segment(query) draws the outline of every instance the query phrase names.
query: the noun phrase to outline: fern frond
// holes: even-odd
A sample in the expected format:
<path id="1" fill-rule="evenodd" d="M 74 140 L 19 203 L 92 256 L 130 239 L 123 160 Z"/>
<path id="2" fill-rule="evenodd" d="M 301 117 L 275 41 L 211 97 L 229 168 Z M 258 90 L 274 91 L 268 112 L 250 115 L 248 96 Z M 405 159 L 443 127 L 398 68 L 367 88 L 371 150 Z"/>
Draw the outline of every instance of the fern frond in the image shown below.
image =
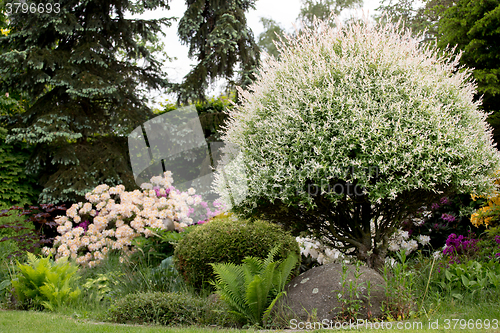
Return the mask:
<path id="1" fill-rule="evenodd" d="M 274 277 L 273 283 L 278 292 L 283 291 L 285 286 L 289 282 L 290 274 L 298 262 L 299 258 L 295 253 L 290 253 L 284 261 L 278 265 L 276 273 Z"/>
<path id="2" fill-rule="evenodd" d="M 270 281 L 264 279 L 260 276 L 256 275 L 253 280 L 248 286 L 246 290 L 245 296 L 245 300 L 251 315 L 251 319 L 252 323 L 260 325 L 261 323 L 262 314 L 267 306 L 268 300 L 268 296 L 271 285 Z"/>
<path id="3" fill-rule="evenodd" d="M 218 263 L 216 264 L 210 264 L 213 268 L 216 278 L 215 286 L 219 295 L 224 299 L 233 310 L 239 312 L 244 316 L 246 316 L 247 312 L 243 295 L 244 295 L 244 275 L 242 267 L 231 263 Z"/>
<path id="4" fill-rule="evenodd" d="M 287 292 L 283 291 L 279 293 L 278 294 L 272 301 L 268 307 L 264 312 L 262 319 L 262 323 L 266 323 L 271 312 L 276 303 L 282 296 L 286 295 L 286 293 Z"/>
<path id="5" fill-rule="evenodd" d="M 260 274 L 263 268 L 263 260 L 259 258 L 251 257 L 246 257 L 242 262 L 242 266 L 244 274 L 245 282 L 245 288 L 253 281 L 253 277 Z"/>
<path id="6" fill-rule="evenodd" d="M 273 262 L 276 255 L 281 247 L 281 244 L 278 244 L 278 245 L 271 249 L 268 255 L 263 264 L 264 267 L 266 267 L 272 262 Z"/>

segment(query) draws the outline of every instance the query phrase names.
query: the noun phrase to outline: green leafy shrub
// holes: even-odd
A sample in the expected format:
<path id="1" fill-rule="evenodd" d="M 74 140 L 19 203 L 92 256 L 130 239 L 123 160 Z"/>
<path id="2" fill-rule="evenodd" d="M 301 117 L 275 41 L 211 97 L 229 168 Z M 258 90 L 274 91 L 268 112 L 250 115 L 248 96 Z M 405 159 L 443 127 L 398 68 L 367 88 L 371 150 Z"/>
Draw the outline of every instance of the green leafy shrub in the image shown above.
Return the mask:
<path id="1" fill-rule="evenodd" d="M 486 122 L 487 115 L 480 109 L 470 69 L 458 70 L 459 56 L 450 58 L 428 45 L 424 45 L 407 30 L 392 24 L 373 24 L 366 19 L 332 27 L 320 22 L 312 30 L 304 29 L 279 47 L 280 59 L 267 58 L 257 79 L 247 91 L 241 93 L 241 103 L 231 109 L 222 141 L 239 147 L 238 163 L 233 163 L 216 172 L 216 191 L 233 211 L 245 217 L 264 218 L 300 231 L 310 231 L 328 245 L 349 254 L 352 248 L 356 248 L 355 255 L 370 267 L 382 269 L 389 245 L 386 240 L 398 229 L 406 218 L 423 206 L 428 206 L 445 196 L 456 193 L 485 195 L 494 191 L 495 172 L 500 168 L 500 154 L 492 142 L 492 130 Z M 235 193 L 245 193 L 244 198 L 236 197 Z"/>
<path id="2" fill-rule="evenodd" d="M 236 265 L 232 263 L 225 263 L 211 264 L 217 277 L 216 282 L 214 282 L 217 292 L 221 297 L 231 308 L 231 312 L 246 323 L 250 323 L 254 325 L 263 326 L 267 321 L 276 302 L 285 294 L 284 288 L 289 279 L 291 274 L 300 259 L 296 253 L 291 252 L 285 260 L 281 262 L 277 262 L 273 261 L 279 247 L 275 247 L 270 252 L 268 256 L 265 260 L 253 257 L 246 257 L 241 265 Z"/>
<path id="3" fill-rule="evenodd" d="M 146 323 L 152 323 L 164 325 L 191 325 L 199 323 L 202 320 L 205 303 L 203 299 L 183 293 L 142 292 L 127 295 L 116 302 L 110 309 L 109 316 L 112 321 L 122 323 L 135 323 L 139 324 Z"/>
<path id="4" fill-rule="evenodd" d="M 51 204 L 42 204 L 39 206 L 30 206 L 25 209 L 20 206 L 14 206 L 0 211 L 0 245 L 5 241 L 9 246 L 11 251 L 6 251 L 5 256 L 10 257 L 15 256 L 19 257 L 25 255 L 26 252 L 39 253 L 41 247 L 45 245 L 51 245 L 54 237 L 57 233 L 57 223 L 53 220 L 59 215 L 65 214 L 66 209 L 64 204 L 59 206 L 55 206 Z M 1 247 L 0 253 L 4 252 Z"/>
<path id="5" fill-rule="evenodd" d="M 68 261 L 66 257 L 55 262 L 49 258 L 40 258 L 31 253 L 27 253 L 28 259 L 26 264 L 17 263 L 18 272 L 12 282 L 20 307 L 26 309 L 40 309 L 44 308 L 52 311 L 66 303 L 77 298 L 81 292 L 79 288 L 72 286 L 78 278 L 76 274 L 78 270 L 78 266 Z"/>
<path id="6" fill-rule="evenodd" d="M 173 255 L 175 244 L 181 240 L 187 233 L 193 230 L 196 226 L 195 224 L 194 226 L 186 227 L 183 232 L 171 231 L 158 228 L 145 228 L 152 232 L 152 236 L 148 237 L 142 236 L 137 237 L 132 240 L 133 245 L 137 251 L 132 255 L 131 260 L 133 262 L 140 260 L 145 262 L 150 266 L 155 266 L 160 264 L 164 260 Z"/>
<path id="7" fill-rule="evenodd" d="M 25 171 L 25 164 L 33 150 L 33 148 L 24 143 L 17 144 L 15 143 L 6 143 L 5 139 L 8 133 L 7 129 L 0 127 L 0 180 L 0 206 L 7 206 L 33 204 L 36 200 L 40 192 L 40 186 L 36 186 L 36 178 L 32 176 L 28 176 Z"/>
<path id="8" fill-rule="evenodd" d="M 442 292 L 446 293 L 454 298 L 461 299 L 468 293 L 473 295 L 481 290 L 492 289 L 496 289 L 500 288 L 500 264 L 496 261 L 491 261 L 486 263 L 482 263 L 475 260 L 470 260 L 465 262 L 456 261 L 452 263 L 448 263 L 446 267 L 438 268 L 438 273 L 433 282 L 439 289 Z"/>
<path id="9" fill-rule="evenodd" d="M 5 205 L 0 207 L 0 258 L 6 258 L 19 257 L 25 254 L 31 247 L 30 241 L 33 242 L 36 240 L 35 227 L 25 218 L 16 217 L 22 212 L 22 208 L 16 211 Z"/>
<path id="10" fill-rule="evenodd" d="M 95 278 L 87 278 L 85 283 L 82 286 L 85 291 L 86 295 L 95 300 L 99 302 L 104 301 L 111 301 L 116 294 L 117 287 L 119 284 L 119 278 L 124 274 L 114 271 L 109 271 L 105 273 L 98 273 Z"/>
<path id="11" fill-rule="evenodd" d="M 158 266 L 154 267 L 147 266 L 143 263 L 134 264 L 132 263 L 124 267 L 122 266 L 121 271 L 125 273 L 119 278 L 119 287 L 121 290 L 122 294 L 137 292 L 151 292 L 155 291 L 162 292 L 173 292 L 185 290 L 185 285 L 183 280 L 176 269 L 173 263 L 173 257 L 168 257 L 161 262 Z"/>
<path id="12" fill-rule="evenodd" d="M 183 277 L 187 284 L 199 289 L 210 286 L 210 282 L 215 276 L 209 263 L 226 263 L 241 264 L 245 257 L 266 258 L 269 252 L 275 245 L 282 244 L 276 258 L 283 261 L 292 252 L 300 256 L 300 250 L 295 238 L 279 226 L 265 221 L 255 221 L 233 220 L 229 217 L 223 216 L 213 219 L 209 222 L 199 226 L 180 241 L 177 246 L 174 253 L 176 266 L 179 272 Z"/>

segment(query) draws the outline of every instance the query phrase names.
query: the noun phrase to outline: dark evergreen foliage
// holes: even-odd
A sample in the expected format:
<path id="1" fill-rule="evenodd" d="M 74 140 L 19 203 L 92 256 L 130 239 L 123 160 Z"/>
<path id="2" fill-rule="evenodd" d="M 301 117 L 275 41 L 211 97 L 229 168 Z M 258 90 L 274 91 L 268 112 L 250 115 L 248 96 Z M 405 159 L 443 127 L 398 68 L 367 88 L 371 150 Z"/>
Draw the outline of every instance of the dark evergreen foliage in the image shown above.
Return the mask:
<path id="1" fill-rule="evenodd" d="M 129 189 L 136 187 L 129 162 L 126 135 L 134 128 L 151 117 L 152 113 L 146 105 L 147 100 L 139 95 L 141 90 L 165 87 L 166 83 L 159 62 L 155 60 L 146 44 L 157 40 L 156 35 L 161 33 L 162 27 L 169 24 L 169 19 L 152 20 L 128 19 L 124 18 L 125 12 L 138 13 L 159 8 L 168 8 L 167 0 L 147 0 L 143 1 L 111 0 L 90 1 L 59 0 L 60 10 L 56 13 L 56 2 L 52 0 L 42 1 L 27 1 L 28 5 L 52 4 L 52 13 L 36 11 L 24 13 L 20 10 L 8 16 L 11 32 L 0 38 L 0 48 L 3 52 L 0 62 L 0 92 L 19 91 L 25 93 L 34 102 L 25 112 L 10 119 L 10 133 L 6 142 L 27 142 L 35 147 L 26 170 L 31 174 L 36 175 L 44 189 L 38 201 L 46 203 L 56 203 L 81 200 L 86 192 L 103 183 L 114 185 L 122 183 Z"/>
<path id="2" fill-rule="evenodd" d="M 197 64 L 186 76 L 181 84 L 171 85 L 172 90 L 178 94 L 178 103 L 186 104 L 190 101 L 205 100 L 205 93 L 210 84 L 214 83 L 216 79 L 221 78 L 227 79 L 230 87 L 236 85 L 247 87 L 255 78 L 256 69 L 260 60 L 259 48 L 255 42 L 253 34 L 246 24 L 245 12 L 254 7 L 255 0 L 228 1 L 212 0 L 187 0 L 187 9 L 179 23 L 178 34 L 181 42 L 189 46 L 189 57 L 198 60 Z M 234 79 L 236 66 L 240 67 L 238 78 Z"/>
<path id="3" fill-rule="evenodd" d="M 483 110 L 492 114 L 488 120 L 494 128 L 494 140 L 500 144 L 500 15 L 500 0 L 486 0 L 482 1 L 468 0 L 460 0 L 442 12 L 442 16 L 439 21 L 438 26 L 439 31 L 438 46 L 443 47 L 447 45 L 457 46 L 456 52 L 462 51 L 461 64 L 474 69 L 473 75 L 478 85 L 478 97 L 483 95 Z"/>
<path id="4" fill-rule="evenodd" d="M 12 144 L 5 144 L 5 138 L 8 131 L 0 126 L 0 207 L 4 206 L 9 207 L 15 205 L 22 205 L 33 204 L 36 200 L 40 191 L 36 184 L 36 180 L 31 176 L 26 175 L 24 168 L 25 164 L 31 153 L 32 149 L 25 144 L 20 143 Z"/>

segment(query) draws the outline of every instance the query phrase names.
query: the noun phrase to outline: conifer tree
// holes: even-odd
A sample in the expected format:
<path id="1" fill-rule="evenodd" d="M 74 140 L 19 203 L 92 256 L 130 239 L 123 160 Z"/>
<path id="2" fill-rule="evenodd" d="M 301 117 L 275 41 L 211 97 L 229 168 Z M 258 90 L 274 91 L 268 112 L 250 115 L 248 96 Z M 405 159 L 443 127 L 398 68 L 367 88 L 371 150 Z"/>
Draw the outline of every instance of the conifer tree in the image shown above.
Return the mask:
<path id="1" fill-rule="evenodd" d="M 56 203 L 82 200 L 85 193 L 102 183 L 112 185 L 123 184 L 129 188 L 136 187 L 129 162 L 126 134 L 153 115 L 146 104 L 147 100 L 139 95 L 139 89 L 154 89 L 167 86 L 160 69 L 160 63 L 154 59 L 146 44 L 156 38 L 163 26 L 169 24 L 169 19 L 152 20 L 132 19 L 124 18 L 127 12 L 134 14 L 159 8 L 169 8 L 166 0 L 129 1 L 125 0 L 61 0 L 27 1 L 19 6 L 11 6 L 7 3 L 4 8 L 10 24 L 10 34 L 0 37 L 0 49 L 3 53 L 0 59 L 0 92 L 4 94 L 12 90 L 21 91 L 34 101 L 25 112 L 12 118 L 7 142 L 26 142 L 35 148 L 27 166 L 27 172 L 37 176 L 39 184 L 45 187 L 38 200 L 43 203 Z"/>
<path id="2" fill-rule="evenodd" d="M 187 10 L 179 22 L 178 35 L 182 43 L 189 45 L 189 57 L 195 59 L 199 62 L 185 77 L 181 84 L 172 85 L 172 90 L 178 94 L 178 103 L 187 103 L 188 101 L 205 100 L 205 93 L 210 84 L 220 77 L 229 80 L 229 86 L 236 85 L 244 87 L 250 84 L 255 78 L 255 73 L 259 60 L 259 48 L 255 42 L 252 31 L 247 27 L 245 13 L 255 6 L 255 0 L 244 0 L 240 1 L 232 0 L 223 1 L 217 0 L 187 0 Z M 234 80 L 235 69 L 238 65 L 240 70 L 238 78 Z"/>
<path id="3" fill-rule="evenodd" d="M 437 25 L 439 33 L 438 38 L 438 46 L 443 48 L 449 45 L 456 46 L 456 52 L 463 52 L 460 63 L 470 68 L 474 68 L 473 75 L 477 83 L 477 98 L 482 97 L 482 109 L 490 114 L 489 122 L 494 128 L 494 141 L 500 144 L 500 46 L 499 42 L 500 38 L 500 0 L 477 1 L 467 0 L 460 0 L 445 8 L 436 6 L 433 10 L 441 12 L 441 17 Z"/>

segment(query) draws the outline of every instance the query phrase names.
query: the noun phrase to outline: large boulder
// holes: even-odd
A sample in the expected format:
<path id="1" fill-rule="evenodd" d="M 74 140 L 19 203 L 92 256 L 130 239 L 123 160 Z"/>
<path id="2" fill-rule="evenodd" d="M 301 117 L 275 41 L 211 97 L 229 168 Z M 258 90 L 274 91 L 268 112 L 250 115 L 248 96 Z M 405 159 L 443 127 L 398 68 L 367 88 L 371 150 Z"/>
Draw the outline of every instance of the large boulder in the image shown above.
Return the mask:
<path id="1" fill-rule="evenodd" d="M 336 296 L 341 292 L 343 299 L 349 299 L 349 285 L 358 290 L 363 296 L 361 298 L 363 302 L 357 318 L 367 319 L 381 316 L 381 303 L 384 299 L 385 295 L 385 282 L 382 276 L 374 270 L 363 266 L 358 267 L 358 272 L 356 266 L 351 265 L 347 265 L 344 293 L 342 293 L 342 264 L 326 264 L 326 265 L 315 267 L 294 278 L 286 287 L 287 296 L 282 299 L 279 308 L 282 308 L 288 318 L 300 321 L 321 321 L 326 319 L 330 321 L 338 318 L 342 311 L 342 305 Z M 370 287 L 370 299 L 368 304 L 367 300 L 368 294 L 367 285 L 367 281 L 369 281 Z M 358 276 L 357 280 L 354 276 Z"/>

